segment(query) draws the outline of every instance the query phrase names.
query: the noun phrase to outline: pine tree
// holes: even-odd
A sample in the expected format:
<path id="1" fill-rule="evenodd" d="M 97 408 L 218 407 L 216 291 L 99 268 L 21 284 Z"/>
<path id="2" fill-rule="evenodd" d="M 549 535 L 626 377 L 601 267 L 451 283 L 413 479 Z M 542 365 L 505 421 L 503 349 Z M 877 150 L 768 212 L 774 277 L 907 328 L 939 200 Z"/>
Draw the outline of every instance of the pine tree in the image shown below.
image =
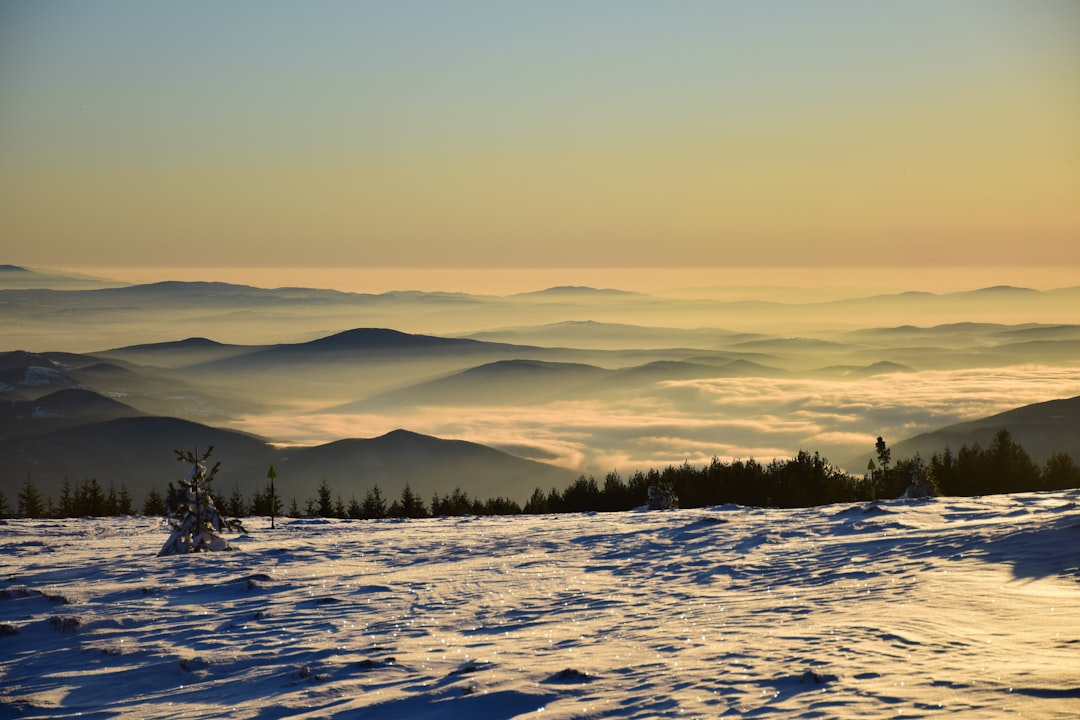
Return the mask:
<path id="1" fill-rule="evenodd" d="M 354 495 L 351 499 L 347 509 L 347 514 L 349 518 L 355 519 L 359 519 L 363 518 L 363 508 Z"/>
<path id="2" fill-rule="evenodd" d="M 334 509 L 332 501 L 332 495 L 331 490 L 327 482 L 324 477 L 318 491 L 318 497 L 317 514 L 322 517 L 330 517 L 334 516 Z"/>
<path id="3" fill-rule="evenodd" d="M 158 556 L 198 552 L 232 550 L 227 541 L 217 535 L 224 530 L 244 531 L 238 520 L 223 520 L 215 507 L 209 488 L 221 464 L 216 462 L 208 472 L 205 462 L 211 457 L 213 445 L 201 455 L 187 451 L 176 450 L 177 460 L 190 463 L 191 467 L 185 479 L 181 481 L 185 502 L 180 512 L 169 519 L 172 530 L 169 538 L 159 552 Z"/>
<path id="4" fill-rule="evenodd" d="M 1000 493 L 1033 491 L 1042 489 L 1040 469 L 1022 446 L 1015 442 L 1007 428 L 1001 427 L 986 451 L 986 472 L 983 478 L 983 492 Z"/>
<path id="5" fill-rule="evenodd" d="M 874 480 L 873 486 L 874 490 L 873 494 L 875 498 L 882 497 L 890 495 L 889 479 L 890 479 L 889 465 L 891 460 L 891 452 L 883 438 L 879 436 L 876 441 L 875 445 L 878 461 L 878 469 L 876 476 L 872 476 Z"/>
<path id="6" fill-rule="evenodd" d="M 235 483 L 231 494 L 224 504 L 222 508 L 226 515 L 235 518 L 247 515 L 247 508 L 237 483 Z"/>
<path id="7" fill-rule="evenodd" d="M 428 517 L 428 512 L 420 496 L 413 492 L 407 482 L 401 496 L 399 513 L 398 517 L 413 518 L 424 518 Z"/>
<path id="8" fill-rule="evenodd" d="M 362 504 L 362 517 L 366 519 L 379 519 L 387 517 L 387 512 L 386 501 L 382 494 L 377 484 L 371 490 L 367 492 Z"/>
<path id="9" fill-rule="evenodd" d="M 0 518 L 7 517 L 10 513 L 10 509 L 7 500 L 2 491 L 0 491 Z"/>
<path id="10" fill-rule="evenodd" d="M 262 491 L 257 490 L 252 497 L 252 502 L 250 506 L 249 514 L 253 516 L 270 516 L 272 512 L 276 515 L 280 515 L 283 508 L 282 502 L 271 482 L 268 481 Z"/>
<path id="11" fill-rule="evenodd" d="M 173 514 L 180 511 L 185 503 L 185 496 L 183 488 L 177 488 L 171 480 L 167 485 L 165 498 L 166 514 Z"/>
<path id="12" fill-rule="evenodd" d="M 148 494 L 143 507 L 143 514 L 147 516 L 163 516 L 167 514 L 167 510 L 165 500 L 155 487 Z"/>
<path id="13" fill-rule="evenodd" d="M 110 482 L 108 488 L 106 495 L 106 500 L 103 509 L 102 515 L 105 516 L 115 515 L 118 511 L 117 509 L 119 504 L 118 497 L 114 483 Z"/>
<path id="14" fill-rule="evenodd" d="M 76 499 L 69 480 L 66 476 L 63 481 L 60 498 L 60 502 L 58 510 L 60 517 L 76 517 Z"/>
<path id="15" fill-rule="evenodd" d="M 30 476 L 28 475 L 24 483 L 23 487 L 18 494 L 18 516 L 29 518 L 40 518 L 44 516 L 45 512 L 45 507 L 44 502 L 40 493 L 37 489 Z"/>
<path id="16" fill-rule="evenodd" d="M 110 514 L 107 498 L 96 478 L 82 480 L 76 494 L 76 516 L 93 516 L 98 517 Z"/>
<path id="17" fill-rule="evenodd" d="M 121 483 L 117 496 L 115 512 L 121 515 L 135 515 L 132 497 L 125 483 Z"/>
<path id="18" fill-rule="evenodd" d="M 1061 452 L 1053 452 L 1047 460 L 1042 473 L 1043 483 L 1046 488 L 1052 490 L 1057 490 L 1080 487 L 1080 469 L 1069 455 Z"/>
<path id="19" fill-rule="evenodd" d="M 540 487 L 536 487 L 533 492 L 529 500 L 526 504 L 524 510 L 525 514 L 544 514 L 548 512 L 547 501 L 547 497 L 545 493 Z"/>
<path id="20" fill-rule="evenodd" d="M 883 438 L 879 436 L 876 441 L 875 447 L 880 466 L 883 472 L 887 473 L 889 464 L 891 460 L 891 449 L 888 448 Z"/>

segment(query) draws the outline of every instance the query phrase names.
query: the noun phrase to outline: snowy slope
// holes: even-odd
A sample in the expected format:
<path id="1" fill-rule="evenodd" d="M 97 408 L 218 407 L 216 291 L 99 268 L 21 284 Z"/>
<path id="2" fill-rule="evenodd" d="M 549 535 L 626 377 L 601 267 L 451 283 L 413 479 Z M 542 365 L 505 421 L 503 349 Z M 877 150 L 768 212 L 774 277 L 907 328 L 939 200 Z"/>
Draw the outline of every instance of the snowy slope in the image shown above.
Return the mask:
<path id="1" fill-rule="evenodd" d="M 276 529 L 255 518 L 233 553 L 156 558 L 167 531 L 153 518 L 5 522 L 0 531 L 0 717 L 263 718 L 484 718 L 843 717 L 1072 718 L 1080 711 L 1080 492 L 834 506 L 794 511 L 723 508 L 668 512 L 385 521 L 281 520 Z"/>

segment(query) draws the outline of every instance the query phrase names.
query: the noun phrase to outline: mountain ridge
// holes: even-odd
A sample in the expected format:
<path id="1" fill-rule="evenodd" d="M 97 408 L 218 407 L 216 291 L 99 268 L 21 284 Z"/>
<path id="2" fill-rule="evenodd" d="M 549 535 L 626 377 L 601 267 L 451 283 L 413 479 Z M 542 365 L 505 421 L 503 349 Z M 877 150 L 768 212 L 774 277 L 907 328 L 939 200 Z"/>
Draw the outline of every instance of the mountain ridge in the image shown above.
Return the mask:
<path id="1" fill-rule="evenodd" d="M 988 416 L 949 425 L 904 439 L 891 445 L 893 459 L 910 458 L 917 453 L 927 462 L 934 453 L 940 454 L 947 447 L 955 454 L 964 444 L 970 447 L 977 443 L 984 448 L 988 447 L 999 429 L 1006 428 L 1015 442 L 1022 446 L 1037 464 L 1042 465 L 1053 452 L 1062 452 L 1071 456 L 1075 461 L 1080 462 L 1080 396 L 1070 398 L 1058 399 L 1021 406 Z M 845 467 L 863 468 L 874 453 L 869 451 L 863 455 L 849 459 Z"/>
<path id="2" fill-rule="evenodd" d="M 57 497 L 64 478 L 76 483 L 94 476 L 104 483 L 124 484 L 139 501 L 152 489 L 160 491 L 183 474 L 176 464 L 173 449 L 215 446 L 214 458 L 223 462 L 217 494 L 222 495 L 234 482 L 247 497 L 264 486 L 267 470 L 272 465 L 279 471 L 276 485 L 282 498 L 294 497 L 302 503 L 324 479 L 343 497 L 360 496 L 377 484 L 388 498 L 396 496 L 407 485 L 427 499 L 434 493 L 450 493 L 456 486 L 481 497 L 500 495 L 523 503 L 536 486 L 566 485 L 577 475 L 568 469 L 516 456 L 479 443 L 444 439 L 399 429 L 374 438 L 347 438 L 322 445 L 273 447 L 263 437 L 172 417 L 136 416 L 88 423 L 21 438 L 0 438 L 0 453 L 5 459 L 5 478 L 31 478 L 43 496 Z M 5 483 L 5 494 L 16 491 L 11 479 Z"/>

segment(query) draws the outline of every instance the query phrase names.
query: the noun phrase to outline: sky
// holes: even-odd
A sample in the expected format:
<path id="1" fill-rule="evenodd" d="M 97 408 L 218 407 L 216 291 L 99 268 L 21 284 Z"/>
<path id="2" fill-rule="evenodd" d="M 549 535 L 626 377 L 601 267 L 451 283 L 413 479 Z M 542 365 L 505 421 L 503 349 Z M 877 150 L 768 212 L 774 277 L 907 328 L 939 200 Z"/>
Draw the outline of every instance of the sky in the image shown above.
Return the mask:
<path id="1" fill-rule="evenodd" d="M 591 2 L 364 2 L 3 0 L 0 17 L 0 262 L 51 268 L 131 267 L 489 268 L 931 267 L 1080 267 L 1080 3 L 1065 1 L 760 2 L 595 0 Z"/>

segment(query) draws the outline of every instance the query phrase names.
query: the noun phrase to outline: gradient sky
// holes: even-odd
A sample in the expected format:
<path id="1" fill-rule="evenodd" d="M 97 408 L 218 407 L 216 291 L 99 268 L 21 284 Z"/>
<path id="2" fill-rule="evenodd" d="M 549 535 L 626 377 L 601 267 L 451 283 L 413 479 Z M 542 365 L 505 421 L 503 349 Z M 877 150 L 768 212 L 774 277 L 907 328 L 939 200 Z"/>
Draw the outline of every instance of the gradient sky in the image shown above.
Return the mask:
<path id="1" fill-rule="evenodd" d="M 203 265 L 314 266 L 477 266 L 1080 265 L 1080 4 L 1071 0 L 852 2 L 601 1 L 579 2 L 288 2 L 7 0 L 0 2 L 0 262 L 46 267 Z"/>

